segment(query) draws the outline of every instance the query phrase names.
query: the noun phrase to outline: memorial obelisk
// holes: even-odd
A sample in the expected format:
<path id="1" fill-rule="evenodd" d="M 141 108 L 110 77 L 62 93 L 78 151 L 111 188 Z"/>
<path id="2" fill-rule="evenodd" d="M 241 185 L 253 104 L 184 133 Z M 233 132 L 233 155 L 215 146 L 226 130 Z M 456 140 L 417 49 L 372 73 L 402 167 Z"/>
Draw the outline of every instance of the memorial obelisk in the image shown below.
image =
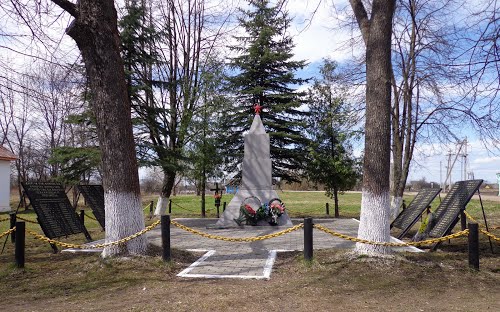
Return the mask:
<path id="1" fill-rule="evenodd" d="M 238 218 L 240 214 L 240 206 L 246 198 L 253 196 L 257 197 L 262 203 L 266 203 L 270 200 L 279 197 L 272 184 L 272 164 L 270 156 L 270 143 L 269 134 L 267 134 L 261 120 L 260 115 L 261 106 L 255 105 L 255 115 L 253 122 L 249 131 L 244 138 L 244 155 L 242 167 L 242 177 L 241 184 L 237 192 L 216 224 L 217 227 L 235 227 L 239 225 L 233 220 Z M 285 211 L 278 220 L 278 226 L 292 226 L 291 220 Z"/>

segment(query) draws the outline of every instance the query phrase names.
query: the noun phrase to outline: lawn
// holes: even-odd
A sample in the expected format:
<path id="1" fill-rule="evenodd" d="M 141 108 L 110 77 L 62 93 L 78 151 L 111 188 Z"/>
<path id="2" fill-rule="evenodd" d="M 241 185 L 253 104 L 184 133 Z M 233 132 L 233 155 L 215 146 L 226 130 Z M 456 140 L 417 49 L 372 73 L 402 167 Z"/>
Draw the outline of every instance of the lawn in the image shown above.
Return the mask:
<path id="1" fill-rule="evenodd" d="M 138 257 L 103 259 L 97 254 L 53 254 L 50 247 L 28 235 L 26 242 L 26 267 L 18 270 L 13 264 L 14 246 L 8 241 L 4 253 L 0 255 L 0 292 L 4 293 L 0 306 L 4 311 L 62 311 L 75 310 L 98 311 L 110 309 L 121 311 L 308 311 L 313 308 L 317 311 L 331 311 L 345 309 L 353 311 L 496 311 L 500 305 L 500 246 L 495 242 L 495 254 L 491 254 L 487 240 L 481 235 L 481 269 L 478 273 L 468 268 L 466 239 L 462 238 L 442 244 L 438 252 L 418 254 L 400 254 L 396 257 L 378 260 L 356 256 L 346 250 L 329 250 L 315 251 L 315 259 L 310 263 L 304 262 L 300 252 L 279 253 L 270 281 L 245 280 L 180 279 L 175 275 L 196 260 L 201 255 L 173 249 L 173 261 L 166 263 L 161 260 L 159 249 L 151 246 L 148 257 Z M 279 192 L 292 217 L 312 216 L 316 218 L 325 217 L 325 202 L 330 203 L 333 215 L 333 201 L 319 192 Z M 172 217 L 200 217 L 199 196 L 173 196 Z M 360 193 L 348 193 L 340 196 L 340 217 L 359 217 Z M 500 225 L 500 202 L 484 201 L 485 212 L 492 227 Z M 94 239 L 102 238 L 104 233 L 95 221 L 87 217 L 85 223 Z M 466 210 L 479 219 L 481 212 L 479 201 L 473 199 Z M 147 206 L 154 196 L 143 196 L 146 223 L 150 225 Z M 61 240 L 77 243 L 83 242 L 83 235 L 75 235 Z M 35 220 L 34 212 L 21 210 L 20 217 Z M 27 228 L 41 232 L 37 224 L 27 223 Z M 9 222 L 0 222 L 0 233 L 7 229 Z M 213 206 L 213 198 L 208 197 L 207 206 Z M 223 201 L 229 202 L 230 196 L 224 194 Z M 207 216 L 216 216 L 213 207 Z M 8 214 L 0 214 L 0 219 L 5 218 Z"/>

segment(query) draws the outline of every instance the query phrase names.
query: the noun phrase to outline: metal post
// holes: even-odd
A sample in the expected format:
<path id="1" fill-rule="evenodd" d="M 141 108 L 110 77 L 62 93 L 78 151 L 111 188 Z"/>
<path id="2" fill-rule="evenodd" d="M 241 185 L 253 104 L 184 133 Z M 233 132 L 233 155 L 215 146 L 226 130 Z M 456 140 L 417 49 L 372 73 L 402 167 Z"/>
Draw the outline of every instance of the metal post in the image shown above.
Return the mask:
<path id="1" fill-rule="evenodd" d="M 173 213 L 172 212 L 172 200 L 169 200 L 169 214 Z"/>
<path id="2" fill-rule="evenodd" d="M 216 217 L 219 218 L 220 216 L 220 210 L 219 212 L 220 205 L 217 205 L 216 208 Z"/>
<path id="3" fill-rule="evenodd" d="M 154 202 L 152 201 L 151 200 L 149 207 L 149 218 L 152 219 L 153 215 L 153 206 Z"/>
<path id="4" fill-rule="evenodd" d="M 10 229 L 14 228 L 16 225 L 17 216 L 16 213 L 10 213 Z M 15 243 L 16 238 L 15 231 L 10 234 L 11 236 L 11 242 L 14 243 Z"/>
<path id="5" fill-rule="evenodd" d="M 15 263 L 18 268 L 24 268 L 25 260 L 25 222 L 16 222 L 16 231 L 15 252 Z"/>
<path id="6" fill-rule="evenodd" d="M 82 225 L 84 225 L 85 217 L 84 210 L 80 210 L 80 214 L 79 218 L 80 216 L 80 221 Z"/>
<path id="7" fill-rule="evenodd" d="M 469 234 L 468 235 L 468 240 L 469 262 L 469 267 L 476 270 L 479 270 L 479 233 L 478 228 L 479 228 L 477 223 L 468 223 Z"/>
<path id="8" fill-rule="evenodd" d="M 304 260 L 309 261 L 313 260 L 313 219 L 311 218 L 305 218 L 304 221 Z"/>
<path id="9" fill-rule="evenodd" d="M 329 203 L 327 202 L 325 206 L 326 206 L 326 215 L 328 215 L 329 217 L 330 213 L 329 208 Z"/>
<path id="10" fill-rule="evenodd" d="M 226 209 L 226 204 L 228 203 L 224 202 L 223 203 L 223 213 Z"/>
<path id="11" fill-rule="evenodd" d="M 171 260 L 170 236 L 170 215 L 162 215 L 161 218 L 161 228 L 162 246 L 163 250 L 162 255 L 163 260 L 167 262 Z"/>
<path id="12" fill-rule="evenodd" d="M 464 214 L 464 210 L 461 210 L 460 214 L 461 228 L 462 231 L 466 229 L 467 222 L 465 212 Z"/>

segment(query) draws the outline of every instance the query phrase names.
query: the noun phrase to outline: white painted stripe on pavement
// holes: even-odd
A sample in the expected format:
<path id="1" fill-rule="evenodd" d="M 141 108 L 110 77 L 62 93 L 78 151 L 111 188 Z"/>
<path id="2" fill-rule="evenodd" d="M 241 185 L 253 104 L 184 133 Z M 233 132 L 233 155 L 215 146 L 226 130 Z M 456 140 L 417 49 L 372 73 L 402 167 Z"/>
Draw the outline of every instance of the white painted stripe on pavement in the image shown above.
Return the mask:
<path id="1" fill-rule="evenodd" d="M 264 267 L 263 276 L 267 279 L 269 279 L 271 274 L 272 268 L 274 264 L 276 257 L 277 253 L 276 250 L 270 250 L 269 253 L 269 255 L 266 262 Z"/>
<path id="2" fill-rule="evenodd" d="M 265 264 L 263 270 L 263 275 L 226 275 L 204 274 L 193 274 L 189 273 L 196 267 L 202 263 L 211 256 L 215 254 L 217 250 L 210 250 L 206 253 L 199 259 L 177 275 L 179 277 L 204 278 L 228 278 L 251 279 L 269 279 L 277 254 L 277 250 L 270 250 Z M 204 251 L 199 249 L 191 249 L 191 251 Z"/>
<path id="3" fill-rule="evenodd" d="M 208 252 L 204 254 L 201 258 L 196 261 L 187 268 L 179 273 L 177 276 L 182 277 L 184 277 L 192 270 L 197 266 L 203 262 L 209 257 L 215 253 L 217 251 L 213 250 L 209 250 Z"/>

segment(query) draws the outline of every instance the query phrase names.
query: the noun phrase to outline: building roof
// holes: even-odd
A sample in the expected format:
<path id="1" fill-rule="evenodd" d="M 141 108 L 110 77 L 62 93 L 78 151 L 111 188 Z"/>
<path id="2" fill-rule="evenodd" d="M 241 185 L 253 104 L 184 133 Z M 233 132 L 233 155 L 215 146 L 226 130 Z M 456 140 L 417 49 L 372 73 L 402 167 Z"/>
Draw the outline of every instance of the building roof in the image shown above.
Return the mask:
<path id="1" fill-rule="evenodd" d="M 18 157 L 7 149 L 0 145 L 0 160 L 4 160 L 9 161 L 17 160 L 18 158 Z"/>

